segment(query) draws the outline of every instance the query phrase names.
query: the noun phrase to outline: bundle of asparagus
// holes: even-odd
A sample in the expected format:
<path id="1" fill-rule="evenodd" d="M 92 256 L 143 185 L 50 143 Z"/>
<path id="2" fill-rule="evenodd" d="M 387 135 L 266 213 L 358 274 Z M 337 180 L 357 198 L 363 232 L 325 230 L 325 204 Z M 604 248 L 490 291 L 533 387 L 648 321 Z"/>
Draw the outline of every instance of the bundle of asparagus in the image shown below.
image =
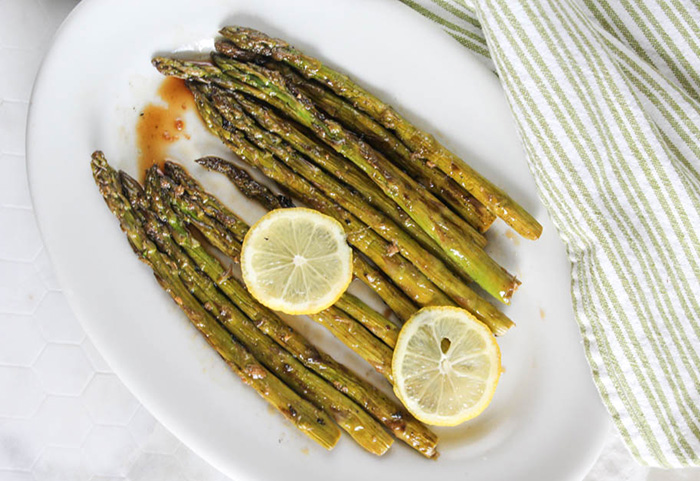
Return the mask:
<path id="1" fill-rule="evenodd" d="M 487 255 L 485 233 L 498 216 L 524 236 L 535 240 L 542 228 L 523 208 L 431 137 L 348 78 L 286 44 L 247 27 L 225 27 L 211 62 L 191 62 L 161 57 L 152 60 L 159 72 L 186 80 L 205 125 L 245 163 L 258 169 L 289 195 L 342 223 L 353 250 L 353 274 L 377 293 L 399 320 L 404 322 L 423 306 L 461 306 L 500 336 L 515 324 L 469 285 L 472 281 L 502 303 L 508 303 L 520 282 Z M 155 166 L 146 173 L 145 189 L 125 173 L 113 171 L 99 151 L 92 158 L 93 176 L 110 210 L 115 214 L 139 258 L 151 267 L 158 281 L 235 373 L 303 432 L 329 450 L 336 444 L 342 428 L 366 450 L 381 456 L 394 442 L 387 430 L 427 457 L 436 457 L 437 437 L 400 405 L 319 350 L 258 301 L 193 235 L 197 232 L 222 253 L 237 262 L 249 226 L 175 163 L 166 162 L 162 173 Z M 332 307 L 311 316 L 392 382 L 391 360 L 401 327 L 347 292 Z M 204 157 L 196 162 L 227 177 L 247 196 L 269 210 L 295 206 L 290 196 L 275 194 L 235 164 L 219 158 Z"/>
<path id="2" fill-rule="evenodd" d="M 471 168 L 461 159 L 439 143 L 433 136 L 414 126 L 389 105 L 385 103 L 355 83 L 348 77 L 324 65 L 318 60 L 305 55 L 282 40 L 271 38 L 263 33 L 249 28 L 232 26 L 223 28 L 220 33 L 239 49 L 248 52 L 251 60 L 258 56 L 270 59 L 288 65 L 308 79 L 315 80 L 349 102 L 354 107 L 364 112 L 384 127 L 395 134 L 416 157 L 434 165 L 460 185 L 480 202 L 493 214 L 501 218 L 523 236 L 530 239 L 536 239 L 541 235 L 542 227 L 534 218 L 504 192 Z"/>
<path id="3" fill-rule="evenodd" d="M 419 268 L 426 252 L 439 262 L 438 269 L 447 266 L 454 276 L 471 279 L 496 298 L 507 304 L 519 282 L 482 250 L 486 239 L 482 235 L 497 213 L 525 236 L 536 238 L 542 229 L 536 221 L 512 200 L 427 135 L 409 124 L 392 109 L 358 87 L 346 77 L 303 55 L 285 43 L 250 29 L 228 26 L 220 32 L 230 40 L 215 43 L 219 52 L 212 55 L 213 64 L 193 63 L 158 57 L 152 62 L 162 73 L 190 80 L 193 88 L 200 91 L 200 111 L 210 127 L 242 157 L 245 150 L 254 159 L 247 142 L 283 162 L 314 188 L 376 231 L 377 235 L 393 239 L 400 253 Z M 451 297 L 450 289 L 463 291 L 462 286 L 450 280 L 445 285 L 426 275 L 438 288 Z M 339 185 L 355 189 L 363 209 L 352 210 L 357 204 Z M 449 173 L 444 172 L 448 156 L 452 162 Z"/>
<path id="4" fill-rule="evenodd" d="M 217 53 L 212 54 L 212 63 L 191 62 L 161 57 L 152 59 L 159 72 L 186 80 L 204 122 L 240 159 L 259 170 L 300 201 L 340 221 L 346 228 L 349 243 L 362 255 L 356 255 L 355 275 L 372 287 L 403 321 L 419 307 L 431 305 L 455 305 L 466 308 L 500 336 L 515 324 L 468 285 L 473 281 L 498 300 L 508 303 L 519 282 L 484 252 L 485 233 L 497 214 L 526 237 L 537 238 L 542 228 L 516 203 L 440 145 L 432 137 L 409 124 L 399 114 L 341 74 L 304 55 L 282 41 L 243 27 L 225 27 L 221 32 L 225 39 L 216 42 Z M 239 169 L 220 160 L 208 159 L 202 165 L 224 172 L 239 185 Z M 277 196 L 252 192 L 268 208 L 280 208 Z M 453 166 L 446 170 L 445 158 L 450 158 Z"/>
<path id="5" fill-rule="evenodd" d="M 339 439 L 338 425 L 366 450 L 380 456 L 391 446 L 392 440 L 385 429 L 427 457 L 436 457 L 437 438 L 403 408 L 372 386 L 316 348 L 273 313 L 253 299 L 240 282 L 233 278 L 217 259 L 209 254 L 186 227 L 183 213 L 175 209 L 177 198 L 184 195 L 182 185 L 153 168 L 148 172 L 145 192 L 135 180 L 123 172 L 117 173 L 99 151 L 92 158 L 93 176 L 108 206 L 118 219 L 132 247 L 139 258 L 151 267 L 158 281 L 232 369 L 303 432 L 329 450 Z M 349 302 L 360 312 L 366 312 L 366 306 Z"/>

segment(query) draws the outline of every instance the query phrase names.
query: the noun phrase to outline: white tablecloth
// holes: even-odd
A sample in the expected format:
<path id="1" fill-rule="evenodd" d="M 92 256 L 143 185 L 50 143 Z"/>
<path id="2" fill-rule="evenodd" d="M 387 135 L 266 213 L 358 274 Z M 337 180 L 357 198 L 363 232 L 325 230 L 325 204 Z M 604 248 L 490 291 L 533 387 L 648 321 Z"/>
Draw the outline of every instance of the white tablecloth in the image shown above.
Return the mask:
<path id="1" fill-rule="evenodd" d="M 228 479 L 192 452 L 160 425 L 129 392 L 101 358 L 70 310 L 55 280 L 35 223 L 26 177 L 24 133 L 28 103 L 35 74 L 55 30 L 78 0 L 0 0 L 0 481 L 82 480 L 209 481 Z M 668 481 L 700 479 L 699 470 L 670 471 L 651 470 L 636 465 L 612 430 L 606 448 L 585 481 Z"/>

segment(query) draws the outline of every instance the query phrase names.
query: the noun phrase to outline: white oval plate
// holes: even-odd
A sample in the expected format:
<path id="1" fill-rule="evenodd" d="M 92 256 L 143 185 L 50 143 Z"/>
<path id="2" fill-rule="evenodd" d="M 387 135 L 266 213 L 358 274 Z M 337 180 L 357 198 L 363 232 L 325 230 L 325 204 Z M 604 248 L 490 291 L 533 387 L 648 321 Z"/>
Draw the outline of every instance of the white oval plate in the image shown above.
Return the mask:
<path id="1" fill-rule="evenodd" d="M 569 265 L 564 248 L 537 197 L 498 79 L 456 42 L 398 1 L 298 1 L 84 0 L 60 29 L 36 81 L 28 125 L 28 152 L 31 189 L 42 234 L 64 291 L 91 338 L 114 370 L 155 416 L 193 449 L 237 481 L 278 479 L 391 480 L 459 479 L 490 480 L 574 480 L 582 478 L 598 454 L 609 425 L 591 379 L 571 307 Z M 135 173 L 134 125 L 140 109 L 155 96 L 160 77 L 149 64 L 154 53 L 210 49 L 217 30 L 226 23 L 248 25 L 283 38 L 349 73 L 430 130 L 478 169 L 514 195 L 544 223 L 544 235 L 538 242 L 521 241 L 500 223 L 489 234 L 492 254 L 524 282 L 507 312 L 519 325 L 500 341 L 505 371 L 492 404 L 482 416 L 457 428 L 439 430 L 441 458 L 436 462 L 427 461 L 399 443 L 382 459 L 366 454 L 345 435 L 333 452 L 323 451 L 268 409 L 264 402 L 229 372 L 153 280 L 147 268 L 136 259 L 94 185 L 89 168 L 90 152 L 101 148 L 114 165 Z M 200 154 L 219 154 L 229 156 L 192 115 L 186 121 L 193 140 L 178 142 L 170 152 L 251 222 L 263 212 L 245 201 L 219 175 L 206 175 L 191 162 Z M 342 348 L 321 329 L 300 319 L 295 322 L 313 339 L 365 374 L 371 370 Z"/>

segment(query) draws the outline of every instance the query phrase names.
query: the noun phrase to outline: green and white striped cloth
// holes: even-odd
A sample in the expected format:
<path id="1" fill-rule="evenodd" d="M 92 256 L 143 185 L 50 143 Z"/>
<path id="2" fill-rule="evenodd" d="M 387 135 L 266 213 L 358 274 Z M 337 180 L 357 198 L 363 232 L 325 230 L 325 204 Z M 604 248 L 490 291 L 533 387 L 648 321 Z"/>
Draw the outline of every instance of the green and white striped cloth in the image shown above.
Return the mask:
<path id="1" fill-rule="evenodd" d="M 444 30 L 476 55 L 498 74 L 508 99 L 542 199 L 567 246 L 572 266 L 572 297 L 586 352 L 599 392 L 632 454 L 643 464 L 666 467 L 700 466 L 700 231 L 700 3 L 675 0 L 409 0 L 401 1 L 442 26 Z"/>

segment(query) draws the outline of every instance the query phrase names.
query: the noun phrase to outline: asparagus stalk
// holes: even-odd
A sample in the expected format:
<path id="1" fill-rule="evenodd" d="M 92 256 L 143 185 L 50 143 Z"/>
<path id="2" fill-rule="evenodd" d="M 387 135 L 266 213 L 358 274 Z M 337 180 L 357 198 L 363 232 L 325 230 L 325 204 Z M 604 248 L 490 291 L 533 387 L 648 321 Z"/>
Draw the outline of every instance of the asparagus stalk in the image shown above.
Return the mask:
<path id="1" fill-rule="evenodd" d="M 386 217 L 360 199 L 336 180 L 303 158 L 282 139 L 260 128 L 245 114 L 237 103 L 230 97 L 218 95 L 214 89 L 213 102 L 228 123 L 246 134 L 249 140 L 262 150 L 270 152 L 316 188 L 362 221 L 389 242 L 393 243 L 399 253 L 414 264 L 422 273 L 459 305 L 468 310 L 485 322 L 496 332 L 502 334 L 514 324 L 492 305 L 479 296 L 444 264 L 424 249 L 402 229 Z M 190 86 L 192 90 L 200 89 L 200 96 L 206 87 Z"/>
<path id="2" fill-rule="evenodd" d="M 360 379 L 357 375 L 340 364 L 327 354 L 313 346 L 309 341 L 289 326 L 270 310 L 259 303 L 251 296 L 239 281 L 228 276 L 226 270 L 216 258 L 208 254 L 202 245 L 194 238 L 178 215 L 168 206 L 166 196 L 177 195 L 177 186 L 163 181 L 158 186 L 153 172 L 148 185 L 158 215 L 163 217 L 168 223 L 153 223 L 154 236 L 166 244 L 166 251 L 177 250 L 171 243 L 170 238 L 185 251 L 187 256 L 184 262 L 192 262 L 239 308 L 252 320 L 259 329 L 286 349 L 307 367 L 323 378 L 341 392 L 349 396 L 399 438 L 427 457 L 436 457 L 437 437 L 402 407 L 390 399 L 369 383 Z M 132 204 L 147 204 L 137 181 L 122 172 L 121 177 L 124 189 Z M 148 209 L 150 205 L 142 208 Z"/>
<path id="3" fill-rule="evenodd" d="M 159 252 L 156 247 L 147 237 L 129 202 L 124 198 L 116 171 L 108 164 L 103 154 L 98 151 L 93 154 L 91 163 L 94 179 L 108 207 L 118 219 L 134 251 L 142 261 L 151 267 L 158 282 L 171 297 L 183 310 L 192 323 L 243 382 L 249 385 L 287 419 L 305 434 L 325 448 L 330 449 L 336 444 L 341 431 L 324 412 L 299 396 L 257 361 L 253 355 L 233 337 L 210 315 L 188 291 L 179 279 L 177 266 Z"/>
<path id="4" fill-rule="evenodd" d="M 225 121 L 205 96 L 195 92 L 195 99 L 199 112 L 209 129 L 214 133 L 243 160 L 250 165 L 257 167 L 269 178 L 284 186 L 294 195 L 312 207 L 334 217 L 345 226 L 349 243 L 357 248 L 366 255 L 381 269 L 415 302 L 420 305 L 453 305 L 453 302 L 412 265 L 400 256 L 390 255 L 394 250 L 393 245 L 385 241 L 351 214 L 328 199 L 276 159 L 252 145 L 240 132 L 227 130 L 224 126 Z"/>
<path id="5" fill-rule="evenodd" d="M 228 230 L 238 244 L 242 243 L 249 229 L 249 225 L 234 213 L 217 198 L 205 191 L 203 187 L 180 165 L 167 160 L 164 164 L 164 171 L 167 177 L 173 180 L 178 186 L 176 194 L 185 193 L 190 200 L 202 208 L 205 214 L 218 222 Z M 266 205 L 279 206 L 273 208 L 282 208 L 282 206 L 293 206 L 292 200 L 285 196 L 277 196 L 264 186 L 252 180 L 246 171 L 236 168 L 232 170 L 232 175 L 236 178 L 236 182 L 247 181 L 246 191 L 242 191 L 246 196 Z M 198 216 L 191 220 L 197 220 Z"/>
<path id="6" fill-rule="evenodd" d="M 324 311 L 308 316 L 313 320 L 328 329 L 331 333 L 348 347 L 368 362 L 375 370 L 381 374 L 392 384 L 394 383 L 392 371 L 392 364 L 393 350 L 367 329 L 357 320 L 336 307 L 332 306 Z"/>
<path id="7" fill-rule="evenodd" d="M 527 211 L 504 192 L 482 176 L 457 156 L 442 145 L 431 135 L 413 125 L 389 105 L 385 103 L 358 85 L 347 76 L 324 65 L 318 60 L 303 54 L 282 40 L 271 38 L 261 32 L 242 27 L 225 27 L 220 33 L 238 47 L 289 65 L 301 73 L 304 77 L 318 81 L 340 96 L 348 100 L 354 107 L 365 112 L 386 128 L 394 132 L 405 145 L 421 158 L 431 162 L 448 175 L 481 202 L 494 214 L 502 219 L 515 230 L 526 238 L 536 239 L 541 235 L 542 227 Z"/>
<path id="8" fill-rule="evenodd" d="M 415 304 L 380 271 L 376 269 L 359 254 L 353 256 L 353 272 L 356 277 L 376 292 L 401 321 L 406 322 L 417 310 Z"/>
<path id="9" fill-rule="evenodd" d="M 336 302 L 335 306 L 357 320 L 392 349 L 395 347 L 398 336 L 400 330 L 398 326 L 390 321 L 352 294 L 347 293 L 343 297 Z"/>
<path id="10" fill-rule="evenodd" d="M 432 168 L 422 160 L 418 158 L 393 134 L 365 113 L 356 109 L 346 101 L 314 81 L 309 80 L 298 74 L 289 66 L 268 59 L 260 62 L 265 57 L 258 57 L 252 52 L 240 49 L 231 42 L 224 40 L 215 42 L 216 49 L 219 53 L 244 62 L 255 61 L 273 70 L 278 71 L 312 100 L 323 111 L 339 120 L 347 127 L 362 135 L 370 144 L 408 172 L 412 177 L 416 179 L 479 232 L 486 232 L 496 217 L 482 204 L 440 170 Z"/>
<path id="11" fill-rule="evenodd" d="M 222 292 L 212 280 L 192 263 L 187 255 L 170 237 L 170 233 L 164 229 L 154 214 L 147 224 L 147 233 L 157 246 L 178 264 L 180 278 L 187 287 L 227 330 L 244 344 L 260 362 L 273 372 L 292 388 L 323 410 L 362 447 L 373 454 L 381 455 L 388 450 L 393 441 L 380 425 L 354 402 L 305 366 L 288 351 L 265 334 L 235 305 Z M 167 206 L 161 198 L 160 180 L 155 167 L 150 169 L 147 174 L 147 191 L 151 207 L 161 216 L 165 216 L 172 227 L 174 215 L 169 217 L 163 212 Z"/>
<path id="12" fill-rule="evenodd" d="M 215 247 L 234 261 L 238 263 L 240 259 L 241 247 L 241 242 L 235 234 L 224 226 L 217 218 L 209 217 L 201 205 L 190 202 L 185 202 L 183 198 L 182 209 L 187 211 L 188 215 L 188 222 L 196 227 L 205 238 Z M 242 221 L 237 223 L 239 226 Z"/>
<path id="13" fill-rule="evenodd" d="M 224 226 L 242 243 L 249 226 L 214 197 L 204 191 L 198 183 L 179 165 L 165 161 L 165 173 L 183 187 L 190 198 L 201 206 L 207 215 L 217 220 Z M 368 263 L 357 251 L 353 258 L 353 268 L 355 276 L 375 291 L 387 305 L 402 321 L 406 321 L 417 309 L 410 299 L 377 269 Z M 261 203 L 268 210 L 293 206 L 292 200 L 283 195 L 275 195 L 265 186 L 257 182 L 244 170 L 230 163 L 218 163 L 218 167 L 237 187 L 246 196 Z"/>
<path id="14" fill-rule="evenodd" d="M 288 196 L 281 194 L 275 194 L 267 187 L 257 182 L 251 177 L 249 173 L 242 169 L 232 169 L 227 176 L 236 187 L 247 197 L 259 203 L 269 210 L 294 207 L 294 203 Z"/>

